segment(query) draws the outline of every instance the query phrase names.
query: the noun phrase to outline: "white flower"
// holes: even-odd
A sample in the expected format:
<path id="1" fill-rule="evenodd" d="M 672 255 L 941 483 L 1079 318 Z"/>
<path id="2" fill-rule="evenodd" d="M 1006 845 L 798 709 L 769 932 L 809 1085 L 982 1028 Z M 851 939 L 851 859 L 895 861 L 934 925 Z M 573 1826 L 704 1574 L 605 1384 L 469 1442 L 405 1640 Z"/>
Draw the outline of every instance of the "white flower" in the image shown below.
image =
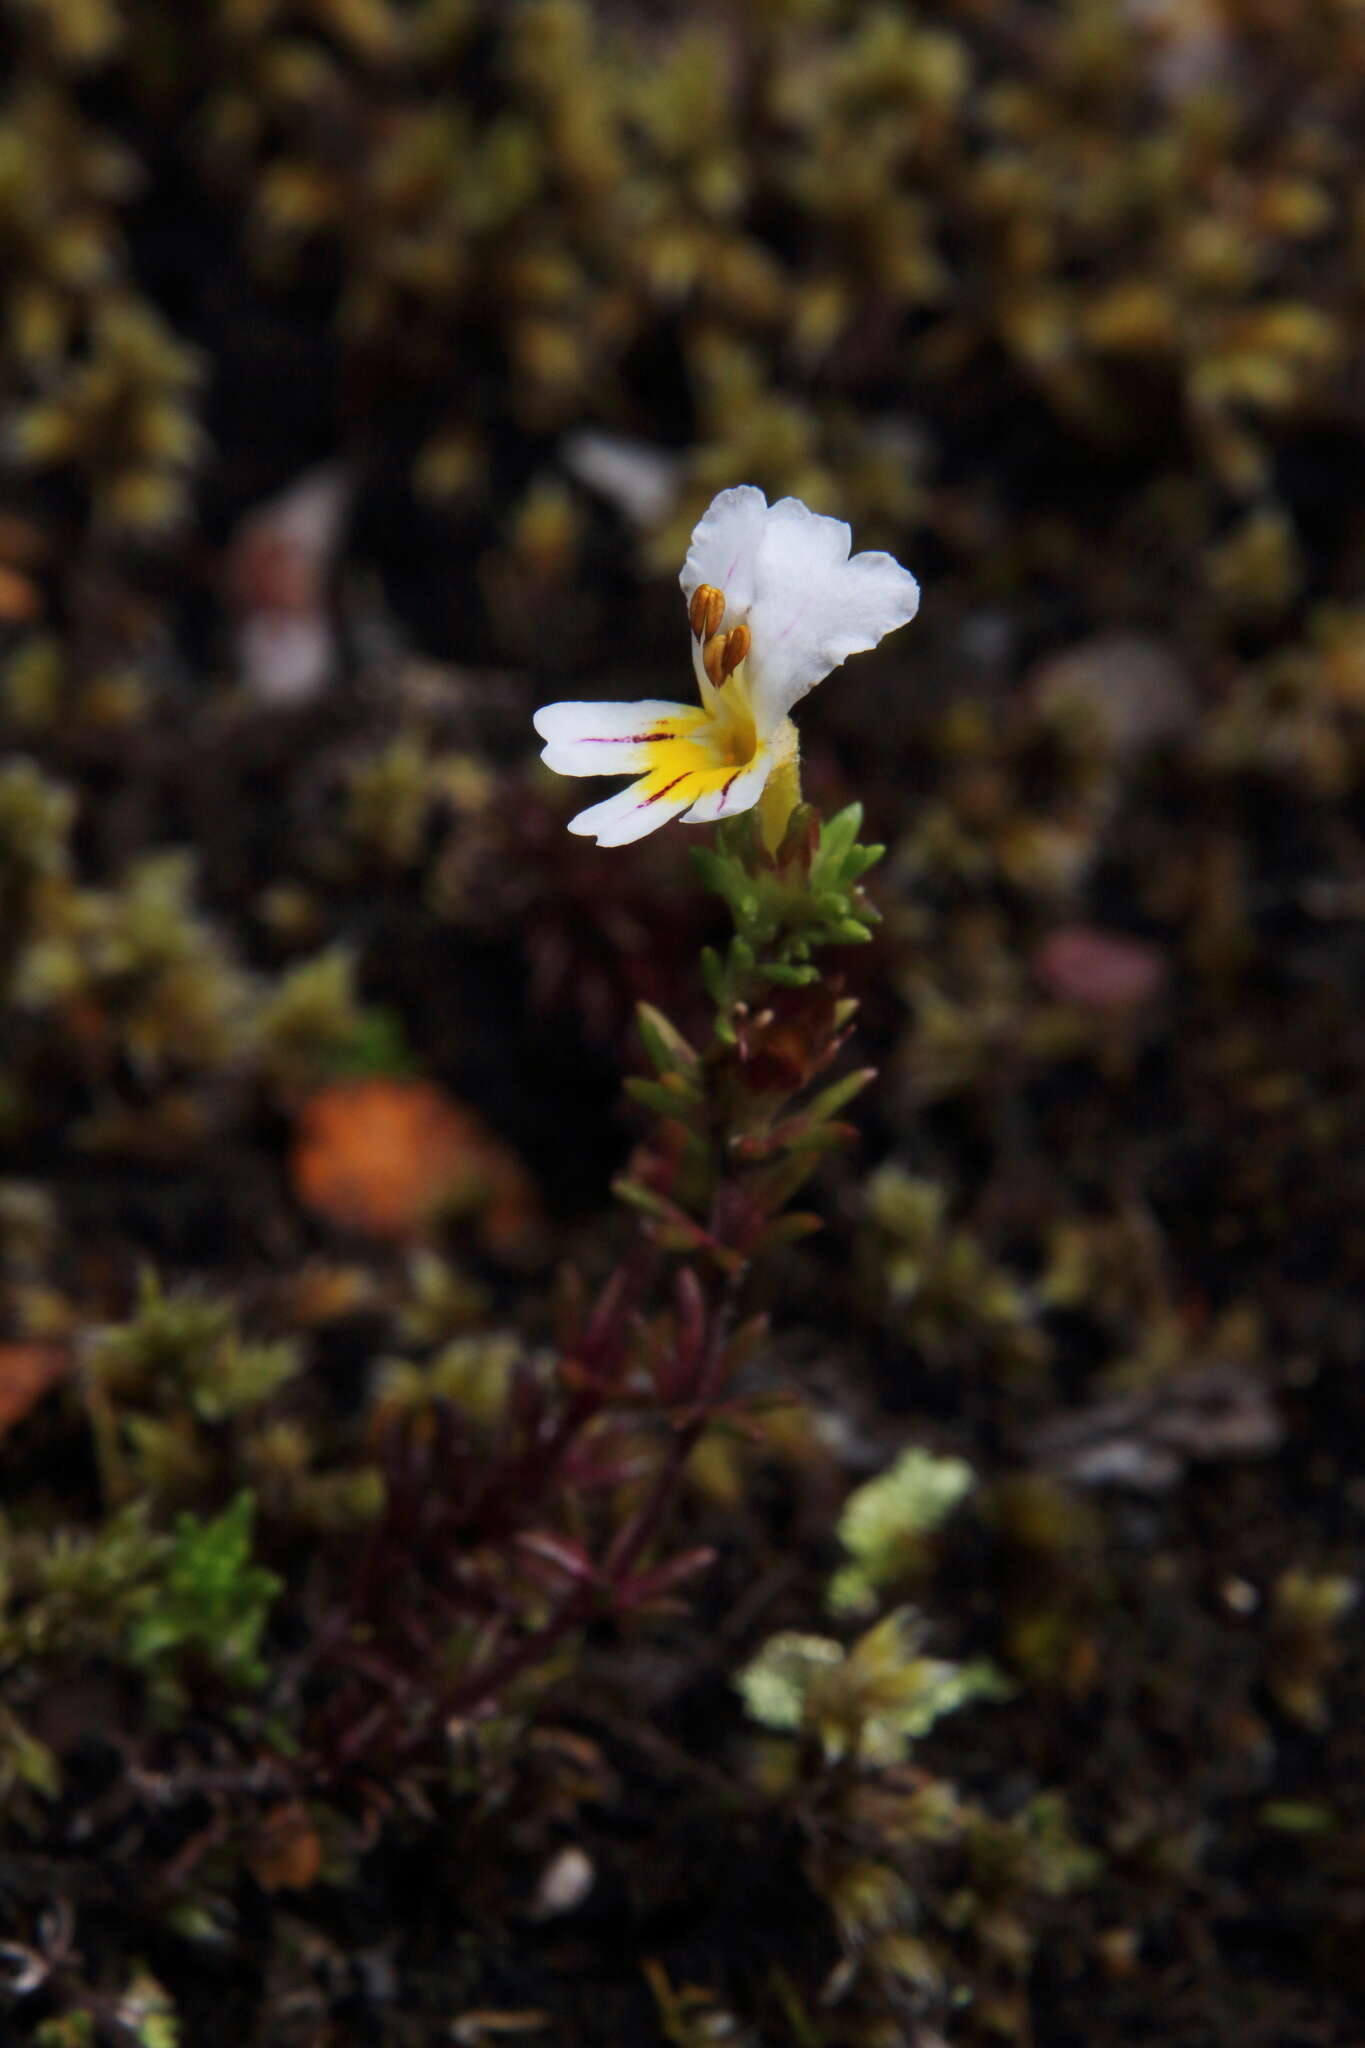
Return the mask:
<path id="1" fill-rule="evenodd" d="M 653 700 L 630 704 L 562 702 L 540 709 L 534 719 L 547 766 L 567 776 L 626 774 L 638 779 L 570 820 L 569 829 L 607 846 L 631 843 L 673 817 L 705 825 L 756 805 L 774 772 L 797 761 L 797 734 L 788 714 L 800 698 L 852 654 L 866 650 L 915 616 L 920 596 L 915 578 L 885 552 L 850 555 L 851 533 L 846 523 L 815 513 L 794 497 L 769 506 L 761 490 L 747 484 L 720 492 L 696 527 L 680 579 L 688 604 L 700 706 Z"/>

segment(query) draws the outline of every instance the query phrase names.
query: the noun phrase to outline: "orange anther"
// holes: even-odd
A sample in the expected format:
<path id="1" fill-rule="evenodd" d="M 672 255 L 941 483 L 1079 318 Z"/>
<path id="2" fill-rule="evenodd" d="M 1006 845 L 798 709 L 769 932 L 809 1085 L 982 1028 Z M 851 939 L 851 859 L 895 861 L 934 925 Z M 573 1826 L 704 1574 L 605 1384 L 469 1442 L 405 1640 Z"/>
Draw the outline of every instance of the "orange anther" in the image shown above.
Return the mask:
<path id="1" fill-rule="evenodd" d="M 730 630 L 724 637 L 724 649 L 720 664 L 722 673 L 726 677 L 731 675 L 748 654 L 751 643 L 750 631 L 746 625 L 740 624 Z"/>
<path id="2" fill-rule="evenodd" d="M 693 634 L 705 643 L 716 634 L 724 615 L 725 603 L 723 593 L 713 586 L 702 584 L 694 591 L 689 607 L 689 618 Z"/>
<path id="3" fill-rule="evenodd" d="M 729 635 L 722 633 L 712 635 L 704 644 L 702 654 L 703 665 L 707 676 L 714 688 L 721 689 L 725 674 L 723 666 Z"/>

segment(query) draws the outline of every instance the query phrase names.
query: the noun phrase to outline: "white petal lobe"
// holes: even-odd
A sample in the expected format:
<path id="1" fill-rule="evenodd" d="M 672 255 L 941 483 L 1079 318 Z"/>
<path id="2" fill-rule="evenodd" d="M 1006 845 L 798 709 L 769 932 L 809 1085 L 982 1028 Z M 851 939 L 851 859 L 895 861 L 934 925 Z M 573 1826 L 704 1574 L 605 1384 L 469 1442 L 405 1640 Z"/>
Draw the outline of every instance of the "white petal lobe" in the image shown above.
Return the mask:
<path id="1" fill-rule="evenodd" d="M 688 799 L 685 794 L 679 798 L 664 796 L 651 800 L 648 794 L 649 778 L 643 778 L 579 814 L 569 821 L 567 830 L 580 836 L 595 837 L 599 846 L 617 846 L 634 843 L 687 809 Z"/>
<path id="2" fill-rule="evenodd" d="M 915 578 L 888 554 L 871 551 L 849 558 L 850 532 L 845 523 L 811 513 L 797 500 L 787 499 L 772 508 L 755 561 L 755 598 L 748 619 L 753 641 L 749 669 L 761 731 L 771 734 L 801 696 L 852 654 L 872 648 L 891 631 L 915 617 L 920 593 Z"/>
<path id="3" fill-rule="evenodd" d="M 554 771 L 569 776 L 633 774 L 646 768 L 649 754 L 644 741 L 658 730 L 660 721 L 695 717 L 695 708 L 663 700 L 645 700 L 632 703 L 561 702 L 538 709 L 534 718 L 535 729 L 546 742 L 541 759 Z"/>
<path id="4" fill-rule="evenodd" d="M 725 625 L 731 625 L 746 614 L 753 599 L 755 563 L 770 512 L 763 492 L 753 485 L 736 486 L 717 495 L 695 528 L 680 580 L 688 600 L 699 585 L 707 583 L 722 591 L 726 598 Z"/>

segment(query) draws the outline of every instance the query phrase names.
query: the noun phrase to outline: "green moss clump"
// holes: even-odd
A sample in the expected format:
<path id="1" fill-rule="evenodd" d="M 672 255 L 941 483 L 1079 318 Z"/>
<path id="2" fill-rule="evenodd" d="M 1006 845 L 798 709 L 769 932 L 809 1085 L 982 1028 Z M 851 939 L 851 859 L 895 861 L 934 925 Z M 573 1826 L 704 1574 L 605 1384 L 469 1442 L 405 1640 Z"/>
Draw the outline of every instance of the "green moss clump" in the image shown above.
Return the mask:
<path id="1" fill-rule="evenodd" d="M 255 1690 L 264 1683 L 268 1672 L 259 1650 L 272 1603 L 282 1587 L 279 1578 L 252 1562 L 253 1500 L 245 1491 L 216 1519 L 206 1522 L 189 1513 L 179 1517 L 165 1555 L 159 1586 L 142 1598 L 128 1637 L 128 1653 L 133 1663 L 154 1673 L 173 1668 L 188 1656 L 198 1658 L 232 1689 Z"/>

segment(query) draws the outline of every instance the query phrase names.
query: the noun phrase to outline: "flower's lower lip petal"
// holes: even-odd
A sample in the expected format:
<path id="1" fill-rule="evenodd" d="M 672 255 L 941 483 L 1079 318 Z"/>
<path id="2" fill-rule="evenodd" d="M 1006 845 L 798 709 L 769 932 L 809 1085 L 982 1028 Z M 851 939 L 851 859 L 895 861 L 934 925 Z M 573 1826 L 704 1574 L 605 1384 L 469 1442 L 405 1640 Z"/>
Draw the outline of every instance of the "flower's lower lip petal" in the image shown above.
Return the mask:
<path id="1" fill-rule="evenodd" d="M 713 823 L 723 818 L 741 814 L 759 801 L 774 764 L 769 756 L 763 752 L 748 766 L 736 770 L 724 783 L 700 796 L 686 812 L 683 822 L 698 825 Z"/>
<path id="2" fill-rule="evenodd" d="M 564 702 L 544 707 L 535 714 L 535 729 L 547 743 L 540 757 L 551 770 L 568 776 L 634 774 L 648 767 L 648 744 L 699 722 L 699 708 L 661 700 L 647 700 L 634 703 Z"/>
<path id="3" fill-rule="evenodd" d="M 596 745 L 591 741 L 549 744 L 542 750 L 541 761 L 553 771 L 568 777 L 623 775 L 636 775 L 646 770 L 649 764 L 649 747 L 646 743 L 623 739 L 606 741 Z"/>
<path id="4" fill-rule="evenodd" d="M 595 837 L 599 846 L 619 846 L 634 842 L 685 811 L 695 795 L 696 783 L 692 777 L 682 777 L 672 786 L 658 785 L 654 778 L 644 777 L 600 803 L 576 815 L 568 824 L 569 831 L 578 835 Z"/>

